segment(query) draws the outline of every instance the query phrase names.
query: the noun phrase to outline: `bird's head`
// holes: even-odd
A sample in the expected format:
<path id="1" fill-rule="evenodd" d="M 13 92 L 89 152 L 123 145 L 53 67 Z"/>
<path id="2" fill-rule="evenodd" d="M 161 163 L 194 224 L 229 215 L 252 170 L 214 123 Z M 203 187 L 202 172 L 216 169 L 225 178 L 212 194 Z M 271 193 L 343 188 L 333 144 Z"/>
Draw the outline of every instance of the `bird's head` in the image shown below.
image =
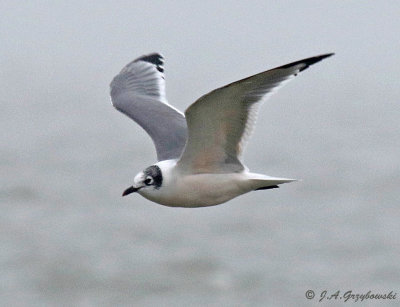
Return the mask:
<path id="1" fill-rule="evenodd" d="M 163 178 L 162 173 L 160 167 L 156 165 L 153 165 L 148 167 L 143 171 L 137 174 L 134 179 L 134 184 L 123 192 L 122 197 L 132 193 L 140 191 L 143 192 L 147 191 L 158 190 L 162 186 Z"/>

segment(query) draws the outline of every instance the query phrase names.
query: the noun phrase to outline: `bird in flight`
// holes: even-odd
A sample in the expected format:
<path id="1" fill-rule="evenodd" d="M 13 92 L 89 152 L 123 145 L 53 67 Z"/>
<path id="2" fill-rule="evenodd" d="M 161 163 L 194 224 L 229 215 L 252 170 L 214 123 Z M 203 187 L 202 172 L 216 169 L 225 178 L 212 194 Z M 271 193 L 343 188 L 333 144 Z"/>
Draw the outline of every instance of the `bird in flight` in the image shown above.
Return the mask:
<path id="1" fill-rule="evenodd" d="M 146 168 L 134 177 L 133 184 L 123 192 L 123 196 L 136 192 L 151 201 L 167 206 L 192 208 L 218 205 L 250 191 L 273 189 L 284 183 L 295 181 L 294 179 L 271 177 L 266 175 L 250 172 L 241 159 L 245 144 L 254 126 L 258 108 L 269 96 L 284 84 L 312 65 L 332 55 L 332 53 L 311 57 L 272 69 L 229 84 L 214 90 L 200 98 L 187 108 L 184 114 L 172 106 L 167 101 L 165 93 L 164 57 L 156 52 L 138 58 L 126 65 L 110 84 L 112 102 L 115 108 L 132 119 L 144 129 L 152 139 L 157 153 L 157 163 Z"/>

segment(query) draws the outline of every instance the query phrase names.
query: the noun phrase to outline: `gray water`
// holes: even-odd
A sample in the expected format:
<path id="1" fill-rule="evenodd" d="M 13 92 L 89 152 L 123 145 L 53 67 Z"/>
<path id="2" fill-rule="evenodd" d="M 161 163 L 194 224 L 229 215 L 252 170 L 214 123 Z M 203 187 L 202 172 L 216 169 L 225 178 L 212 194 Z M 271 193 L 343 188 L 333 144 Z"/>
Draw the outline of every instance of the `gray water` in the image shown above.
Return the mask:
<path id="1" fill-rule="evenodd" d="M 4 1 L 1 6 L 1 123 L 0 306 L 332 306 L 345 303 L 339 299 L 318 303 L 319 294 L 325 289 L 330 294 L 351 290 L 355 293 L 398 293 L 396 301 L 363 301 L 362 306 L 398 305 L 400 298 L 400 212 L 399 51 L 397 2 L 383 1 L 378 9 L 372 0 L 362 4 L 290 2 L 271 5 L 255 2 L 251 8 L 240 2 L 215 4 L 206 2 L 201 5 L 121 2 L 117 5 L 101 1 L 95 3 L 33 1 L 25 5 Z M 152 203 L 137 195 L 121 198 L 122 191 L 131 184 L 135 174 L 155 161 L 155 152 L 149 138 L 138 126 L 112 108 L 108 94 L 108 83 L 121 67 L 137 56 L 150 51 L 162 51 L 166 57 L 167 93 L 170 102 L 182 110 L 207 91 L 263 70 L 305 57 L 332 51 L 338 54 L 307 70 L 275 95 L 262 107 L 256 129 L 245 152 L 245 163 L 253 171 L 275 176 L 300 178 L 299 182 L 283 185 L 280 189 L 253 192 L 216 207 L 193 209 L 169 208 Z M 317 297 L 310 301 L 305 297 L 306 290 L 314 290 Z"/>

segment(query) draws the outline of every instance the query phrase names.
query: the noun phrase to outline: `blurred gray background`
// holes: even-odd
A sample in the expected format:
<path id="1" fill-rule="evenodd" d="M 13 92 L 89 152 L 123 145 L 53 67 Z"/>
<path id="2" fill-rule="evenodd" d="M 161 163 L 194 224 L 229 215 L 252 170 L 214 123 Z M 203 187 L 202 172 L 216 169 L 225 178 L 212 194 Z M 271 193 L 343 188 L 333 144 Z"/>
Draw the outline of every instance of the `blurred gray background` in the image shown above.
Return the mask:
<path id="1" fill-rule="evenodd" d="M 0 36 L 1 127 L 0 304 L 4 306 L 318 306 L 323 304 L 305 298 L 305 292 L 312 288 L 318 297 L 321 291 L 398 292 L 397 301 L 380 301 L 378 306 L 397 305 L 400 299 L 400 210 L 399 53 L 400 5 L 397 1 L 25 1 L 1 1 Z M 131 184 L 135 174 L 155 161 L 155 151 L 149 137 L 132 121 L 112 108 L 109 97 L 109 83 L 125 64 L 139 56 L 154 51 L 161 52 L 166 58 L 167 97 L 170 103 L 183 110 L 202 95 L 215 88 L 259 72 L 293 61 L 327 52 L 337 52 L 334 56 L 312 67 L 282 89 L 262 106 L 256 129 L 245 152 L 245 162 L 251 170 L 275 176 L 300 178 L 300 182 L 284 185 L 279 189 L 251 193 L 216 207 L 196 209 L 167 208 L 148 201 L 138 195 L 122 198 L 121 192 Z M 378 302 L 368 301 L 363 306 L 375 306 Z"/>

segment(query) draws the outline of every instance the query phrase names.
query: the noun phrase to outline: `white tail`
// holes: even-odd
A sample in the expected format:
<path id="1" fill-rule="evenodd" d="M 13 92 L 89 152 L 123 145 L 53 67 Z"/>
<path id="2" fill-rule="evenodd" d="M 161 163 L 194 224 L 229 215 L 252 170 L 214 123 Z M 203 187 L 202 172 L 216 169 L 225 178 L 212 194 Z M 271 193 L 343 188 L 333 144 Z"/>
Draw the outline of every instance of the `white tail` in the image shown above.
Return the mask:
<path id="1" fill-rule="evenodd" d="M 250 173 L 249 175 L 253 190 L 258 190 L 269 189 L 278 188 L 278 185 L 295 181 L 298 181 L 295 179 L 272 177 L 265 175 L 253 173 Z"/>

